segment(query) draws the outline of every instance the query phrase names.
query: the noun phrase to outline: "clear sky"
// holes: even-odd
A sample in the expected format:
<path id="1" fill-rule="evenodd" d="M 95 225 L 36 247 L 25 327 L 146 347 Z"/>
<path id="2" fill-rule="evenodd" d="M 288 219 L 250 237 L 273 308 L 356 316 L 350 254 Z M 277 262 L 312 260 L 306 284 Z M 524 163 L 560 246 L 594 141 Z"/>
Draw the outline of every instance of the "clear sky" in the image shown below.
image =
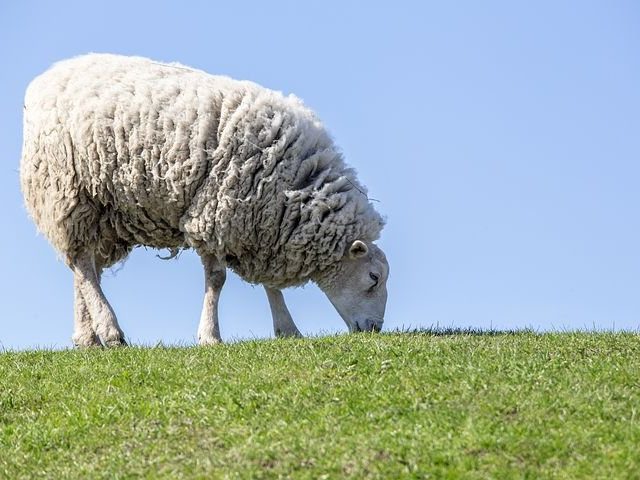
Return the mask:
<path id="1" fill-rule="evenodd" d="M 432 326 L 557 329 L 639 329 L 640 323 L 640 3 L 632 1 L 448 2 L 264 2 L 62 1 L 0 2 L 0 159 L 0 192 L 2 272 L 0 279 L 0 348 L 69 347 L 73 321 L 72 274 L 26 216 L 19 187 L 23 93 L 29 81 L 55 61 L 92 51 L 133 54 L 188 64 L 211 72 L 249 80 L 301 97 L 320 116 L 388 220 L 380 242 L 392 266 L 385 328 Z M 201 306 L 204 277 L 197 256 L 185 252 L 178 261 L 162 261 L 150 250 L 136 249 L 120 271 L 107 273 L 103 285 L 125 331 L 133 343 L 193 343 Z M 264 291 L 229 275 L 221 301 L 221 330 L 224 339 L 270 337 L 271 319 Z M 296 322 L 305 334 L 345 331 L 346 327 L 316 286 L 284 292 Z"/>

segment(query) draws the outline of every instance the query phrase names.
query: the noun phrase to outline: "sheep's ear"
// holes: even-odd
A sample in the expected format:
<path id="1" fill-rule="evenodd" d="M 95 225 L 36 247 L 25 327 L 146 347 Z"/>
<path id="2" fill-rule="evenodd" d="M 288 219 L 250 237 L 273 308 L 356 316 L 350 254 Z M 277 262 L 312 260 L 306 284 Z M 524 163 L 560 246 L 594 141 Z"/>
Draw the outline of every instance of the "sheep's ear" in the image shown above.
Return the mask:
<path id="1" fill-rule="evenodd" d="M 366 244 L 360 240 L 355 240 L 349 249 L 349 257 L 353 259 L 364 257 L 368 252 L 368 248 Z"/>

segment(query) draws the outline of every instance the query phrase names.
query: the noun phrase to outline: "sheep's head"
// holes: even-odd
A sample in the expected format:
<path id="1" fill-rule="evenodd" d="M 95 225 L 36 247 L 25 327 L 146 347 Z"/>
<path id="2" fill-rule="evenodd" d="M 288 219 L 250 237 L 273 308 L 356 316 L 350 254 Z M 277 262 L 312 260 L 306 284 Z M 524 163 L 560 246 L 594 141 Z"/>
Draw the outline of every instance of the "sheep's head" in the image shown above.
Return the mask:
<path id="1" fill-rule="evenodd" d="M 318 282 L 322 289 L 352 332 L 363 331 L 379 331 L 382 327 L 387 299 L 387 291 L 386 284 L 389 272 L 388 262 L 382 250 L 372 243 L 356 240 L 351 245 L 341 261 L 335 275 L 327 282 Z"/>

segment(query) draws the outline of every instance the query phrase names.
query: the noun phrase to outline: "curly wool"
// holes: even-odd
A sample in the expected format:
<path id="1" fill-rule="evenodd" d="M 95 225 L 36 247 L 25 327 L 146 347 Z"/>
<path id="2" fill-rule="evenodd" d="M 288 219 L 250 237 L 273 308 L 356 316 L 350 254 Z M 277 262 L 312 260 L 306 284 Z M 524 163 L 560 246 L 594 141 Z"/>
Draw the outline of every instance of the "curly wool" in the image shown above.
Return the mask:
<path id="1" fill-rule="evenodd" d="M 247 281 L 281 288 L 329 276 L 355 239 L 372 241 L 378 238 L 384 222 L 368 200 L 352 169 L 345 166 L 341 155 L 317 117 L 294 96 L 287 97 L 253 83 L 216 76 L 176 64 L 161 64 L 144 58 L 91 54 L 58 63 L 34 80 L 26 90 L 23 153 L 21 164 L 21 182 L 27 208 L 39 229 L 68 262 L 86 248 L 96 253 L 104 267 L 123 259 L 135 245 L 163 248 L 192 247 L 201 253 L 213 253 Z"/>

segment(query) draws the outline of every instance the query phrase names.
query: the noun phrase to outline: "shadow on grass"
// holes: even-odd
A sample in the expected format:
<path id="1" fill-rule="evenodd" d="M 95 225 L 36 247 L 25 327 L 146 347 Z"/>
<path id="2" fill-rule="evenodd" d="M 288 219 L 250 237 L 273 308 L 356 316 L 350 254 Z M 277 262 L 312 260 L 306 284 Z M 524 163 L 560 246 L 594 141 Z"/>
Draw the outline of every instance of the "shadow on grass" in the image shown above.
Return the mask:
<path id="1" fill-rule="evenodd" d="M 451 336 L 486 336 L 490 337 L 499 336 L 529 335 L 533 335 L 541 333 L 530 328 L 511 330 L 484 329 L 469 327 L 463 328 L 433 326 L 424 328 L 401 328 L 387 331 L 383 333 L 395 335 L 405 335 L 428 336 L 440 337 Z"/>

